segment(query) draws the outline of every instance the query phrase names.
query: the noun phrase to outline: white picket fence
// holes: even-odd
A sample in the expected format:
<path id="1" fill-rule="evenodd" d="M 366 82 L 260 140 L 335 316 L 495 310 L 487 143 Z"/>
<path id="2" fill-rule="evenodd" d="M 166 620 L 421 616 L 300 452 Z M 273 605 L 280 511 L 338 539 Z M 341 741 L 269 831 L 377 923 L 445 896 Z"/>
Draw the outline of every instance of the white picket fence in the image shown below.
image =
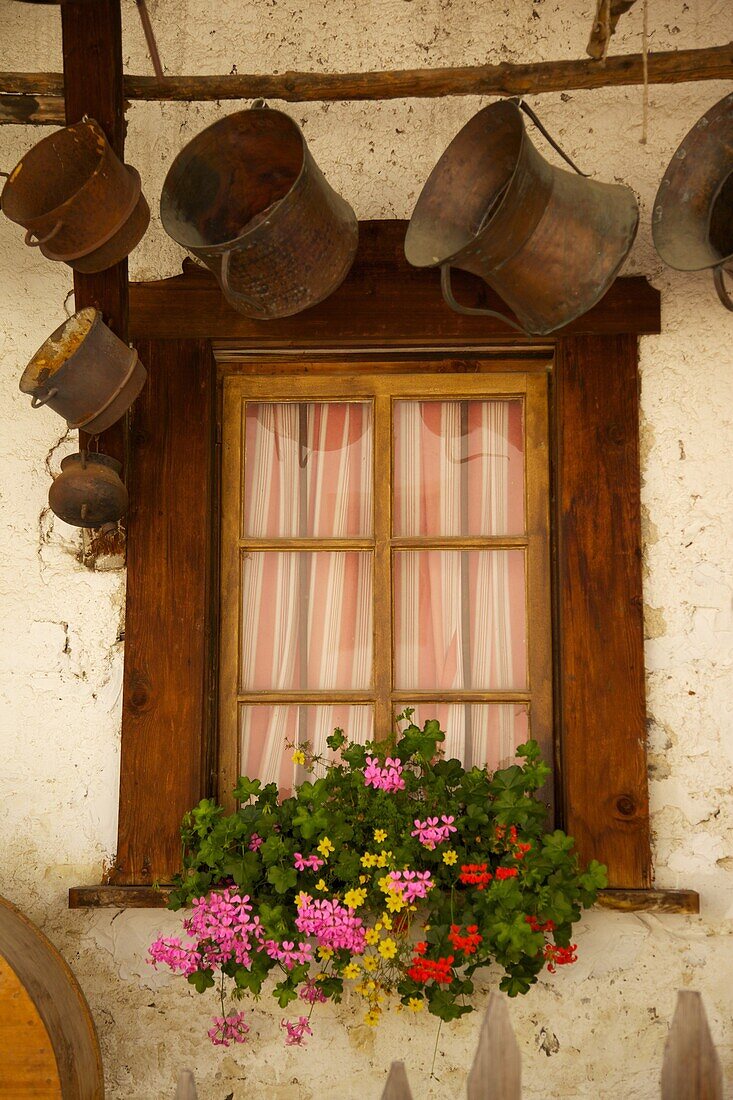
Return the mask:
<path id="1" fill-rule="evenodd" d="M 680 991 L 670 1031 L 666 1042 L 661 1069 L 661 1100 L 723 1100 L 723 1078 L 721 1066 L 709 1029 L 701 996 L 698 992 Z M 505 997 L 492 993 L 479 1037 L 477 1050 L 467 1079 L 467 1100 L 521 1100 L 521 1056 L 512 1027 Z M 396 1060 L 392 1063 L 381 1100 L 414 1100 L 404 1063 Z M 180 1074 L 175 1100 L 197 1100 L 196 1084 L 190 1070 Z"/>

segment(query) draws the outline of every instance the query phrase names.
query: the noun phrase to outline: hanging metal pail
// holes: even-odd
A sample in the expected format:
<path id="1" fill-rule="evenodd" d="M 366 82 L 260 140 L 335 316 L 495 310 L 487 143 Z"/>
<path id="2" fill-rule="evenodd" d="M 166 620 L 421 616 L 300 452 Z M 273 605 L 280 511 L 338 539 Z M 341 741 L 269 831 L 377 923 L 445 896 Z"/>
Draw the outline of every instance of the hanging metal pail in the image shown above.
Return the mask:
<path id="1" fill-rule="evenodd" d="M 126 512 L 128 505 L 128 492 L 120 477 L 122 469 L 121 464 L 109 455 L 84 452 L 67 455 L 61 462 L 61 472 L 53 481 L 48 494 L 49 504 L 54 514 L 67 523 L 79 527 L 93 528 L 116 523 Z"/>
<path id="2" fill-rule="evenodd" d="M 679 271 L 696 271 L 712 267 L 716 289 L 721 301 L 729 310 L 733 310 L 733 303 L 724 285 L 724 271 L 733 272 L 733 92 L 704 114 L 686 136 L 674 154 L 659 187 L 653 207 L 652 230 L 655 247 L 665 263 Z"/>
<path id="3" fill-rule="evenodd" d="M 93 435 L 103 432 L 124 415 L 141 390 L 147 376 L 135 350 L 130 348 L 105 325 L 100 312 L 90 306 L 73 315 L 47 339 L 26 367 L 19 384 L 21 391 L 32 395 L 32 407 L 47 405 L 67 421 L 69 428 L 81 429 Z"/>
<path id="4" fill-rule="evenodd" d="M 588 311 L 606 293 L 632 246 L 638 223 L 638 205 L 629 187 L 600 183 L 555 167 L 542 157 L 527 136 L 519 103 L 506 99 L 483 108 L 458 133 L 433 169 L 418 199 L 406 234 L 405 253 L 409 262 L 418 268 L 441 267 L 443 296 L 456 312 L 496 317 L 526 333 L 543 335 L 563 326 Z M 459 306 L 452 295 L 450 267 L 457 267 L 481 276 L 517 315 L 519 325 L 496 311 Z M 551 143 L 561 152 L 526 105 L 520 104 Z"/>
<path id="5" fill-rule="evenodd" d="M 7 218 L 26 227 L 25 244 L 38 248 L 48 259 L 65 262 L 75 270 L 89 273 L 105 270 L 125 258 L 144 235 L 150 219 L 149 207 L 141 191 L 140 176 L 134 168 L 123 164 L 113 151 L 98 122 L 86 119 L 50 135 L 32 148 L 11 172 L 0 197 L 0 204 Z"/>
<path id="6" fill-rule="evenodd" d="M 181 151 L 168 172 L 161 197 L 161 219 L 167 234 L 205 263 L 215 274 L 230 305 L 253 319 L 269 319 L 293 315 L 324 300 L 340 285 L 352 265 L 358 242 L 358 223 L 351 206 L 330 187 L 310 154 L 300 128 L 287 114 L 260 106 L 221 119 L 200 133 Z"/>

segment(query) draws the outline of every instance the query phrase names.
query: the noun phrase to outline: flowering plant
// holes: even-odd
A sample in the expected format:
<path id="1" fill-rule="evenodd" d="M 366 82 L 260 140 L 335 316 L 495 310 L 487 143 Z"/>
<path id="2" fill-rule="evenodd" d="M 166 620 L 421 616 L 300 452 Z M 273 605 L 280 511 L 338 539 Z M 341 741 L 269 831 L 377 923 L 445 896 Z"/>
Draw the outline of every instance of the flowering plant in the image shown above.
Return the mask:
<path id="1" fill-rule="evenodd" d="M 316 1003 L 340 999 L 351 988 L 364 1000 L 367 1024 L 377 1024 L 389 998 L 411 1011 L 427 1010 L 446 1022 L 472 1011 L 473 973 L 494 963 L 504 970 L 499 987 L 511 996 L 527 992 L 545 967 L 549 971 L 576 960 L 571 926 L 606 883 L 605 868 L 596 862 L 580 870 L 571 839 L 559 830 L 545 833 L 546 808 L 537 794 L 551 773 L 533 740 L 518 748 L 520 762 L 492 773 L 485 768 L 464 769 L 458 760 L 442 758 L 439 746 L 445 737 L 435 719 L 416 727 L 408 709 L 402 717 L 408 724 L 392 746 L 351 744 L 338 729 L 326 741 L 335 758 L 328 761 L 313 756 L 305 745 L 295 749 L 292 758 L 314 776 L 280 802 L 276 785 L 241 777 L 234 792 L 240 808 L 229 816 L 211 800 L 204 800 L 183 819 L 183 871 L 171 896 L 170 908 L 193 907 L 183 926 L 189 938 L 158 939 L 150 948 L 151 962 L 167 964 L 201 992 L 218 984 L 223 1009 L 208 1033 L 215 1044 L 245 1041 L 249 1027 L 242 1012 L 226 1012 L 224 998 L 228 981 L 235 1003 L 250 994 L 257 997 L 271 972 L 277 979 L 271 991 L 282 1009 L 299 1000 L 307 1014 L 282 1022 L 287 1045 L 300 1045 L 311 1032 L 310 1017 Z"/>

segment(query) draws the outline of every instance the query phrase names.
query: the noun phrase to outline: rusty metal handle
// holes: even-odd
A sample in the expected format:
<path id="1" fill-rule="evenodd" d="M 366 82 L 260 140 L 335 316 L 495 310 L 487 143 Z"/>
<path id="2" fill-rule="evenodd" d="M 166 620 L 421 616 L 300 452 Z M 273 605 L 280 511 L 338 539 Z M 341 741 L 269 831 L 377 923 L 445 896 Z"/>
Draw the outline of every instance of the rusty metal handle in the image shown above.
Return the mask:
<path id="1" fill-rule="evenodd" d="M 576 173 L 585 178 L 589 178 L 590 174 L 582 172 L 569 156 L 564 151 L 549 133 L 532 109 L 525 103 L 523 99 L 513 99 L 512 101 L 527 115 L 542 135 L 562 158 Z"/>
<path id="2" fill-rule="evenodd" d="M 713 269 L 714 283 L 719 298 L 724 307 L 730 311 L 733 311 L 733 300 L 725 284 L 725 267 L 721 264 Z"/>
<path id="3" fill-rule="evenodd" d="M 226 296 L 239 300 L 246 304 L 257 313 L 263 312 L 260 304 L 240 292 L 232 290 L 229 280 L 229 260 L 232 252 L 224 252 L 222 256 L 220 270 L 220 276 L 223 290 Z"/>
<path id="4" fill-rule="evenodd" d="M 43 238 L 33 240 L 33 231 L 29 229 L 26 231 L 25 238 L 25 244 L 30 247 L 37 247 L 48 242 L 53 237 L 58 233 L 62 226 L 62 222 L 60 219 L 51 231 Z"/>
<path id="5" fill-rule="evenodd" d="M 54 397 L 58 392 L 58 388 L 53 388 L 43 397 L 39 399 L 36 395 L 32 395 L 31 406 L 34 409 L 38 408 L 44 405 Z"/>
<path id="6" fill-rule="evenodd" d="M 520 325 L 506 316 L 496 311 L 483 308 L 467 307 L 458 303 L 453 295 L 451 283 L 451 268 L 449 264 L 442 264 L 441 269 L 441 289 L 443 297 L 448 306 L 457 313 L 472 316 L 494 317 L 521 333 L 525 335 L 530 335 Z"/>

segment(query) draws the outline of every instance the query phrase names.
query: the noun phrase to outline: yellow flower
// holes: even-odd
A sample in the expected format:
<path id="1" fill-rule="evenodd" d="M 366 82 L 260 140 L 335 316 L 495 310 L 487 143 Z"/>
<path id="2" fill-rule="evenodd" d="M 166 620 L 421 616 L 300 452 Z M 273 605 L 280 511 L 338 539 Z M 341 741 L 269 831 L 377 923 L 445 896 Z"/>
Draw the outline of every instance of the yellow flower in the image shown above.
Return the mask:
<path id="1" fill-rule="evenodd" d="M 368 880 L 368 876 L 364 875 L 360 875 L 359 878 L 359 883 L 362 884 L 366 883 Z"/>
<path id="2" fill-rule="evenodd" d="M 322 855 L 323 858 L 327 860 L 330 854 L 335 850 L 334 846 L 328 837 L 324 837 L 317 847 L 318 852 Z"/>
<path id="3" fill-rule="evenodd" d="M 452 849 L 448 849 L 443 852 L 443 862 L 448 865 L 452 865 L 456 863 L 458 857 L 456 851 Z"/>
<path id="4" fill-rule="evenodd" d="M 374 854 L 370 853 L 365 853 L 361 858 L 361 862 L 364 867 L 372 867 L 376 865 L 378 857 Z"/>
<path id="5" fill-rule="evenodd" d="M 304 766 L 306 762 L 305 753 L 300 749 L 296 749 L 293 753 L 291 759 L 294 764 Z"/>
<path id="6" fill-rule="evenodd" d="M 397 954 L 397 946 L 394 940 L 388 937 L 379 944 L 378 950 L 384 959 L 391 959 Z"/>
<path id="7" fill-rule="evenodd" d="M 389 861 L 392 857 L 392 852 L 388 851 L 382 850 L 376 861 L 376 866 L 381 867 L 386 867 Z"/>
<path id="8" fill-rule="evenodd" d="M 342 970 L 342 976 L 347 979 L 354 979 L 358 977 L 360 972 L 360 969 L 358 965 L 354 963 L 350 963 Z"/>
<path id="9" fill-rule="evenodd" d="M 386 899 L 386 903 L 387 909 L 391 912 L 399 912 L 405 907 L 406 903 L 400 895 L 395 893 L 390 893 Z"/>
<path id="10" fill-rule="evenodd" d="M 295 902 L 297 907 L 299 908 L 311 901 L 311 899 L 308 894 L 302 891 L 296 896 Z"/>
<path id="11" fill-rule="evenodd" d="M 389 914 L 386 912 L 382 914 L 381 922 L 384 928 L 389 931 L 392 930 L 392 922 Z"/>
<path id="12" fill-rule="evenodd" d="M 365 972 L 371 973 L 375 971 L 377 967 L 377 963 L 376 959 L 372 956 L 364 956 L 362 960 L 362 965 Z"/>
<path id="13" fill-rule="evenodd" d="M 418 1012 L 422 1010 L 424 1006 L 424 1002 L 422 998 L 414 998 L 410 997 L 408 1004 L 408 1008 L 414 1012 Z"/>
<path id="14" fill-rule="evenodd" d="M 379 887 L 383 892 L 388 893 L 393 890 L 393 882 L 388 874 L 382 877 L 383 878 L 378 879 L 378 883 Z"/>
<path id="15" fill-rule="evenodd" d="M 322 877 L 316 884 L 314 889 L 321 891 L 326 891 L 327 887 L 326 883 Z"/>
<path id="16" fill-rule="evenodd" d="M 387 831 L 383 829 L 375 829 L 374 832 L 374 840 L 378 843 L 382 843 L 386 840 L 387 836 Z"/>
<path id="17" fill-rule="evenodd" d="M 363 904 L 366 898 L 366 890 L 362 889 L 351 889 L 344 896 L 344 903 L 347 908 L 356 909 Z"/>
<path id="18" fill-rule="evenodd" d="M 374 929 L 368 929 L 365 934 L 365 940 L 368 945 L 373 946 L 379 941 L 379 937 L 378 932 Z"/>
<path id="19" fill-rule="evenodd" d="M 334 949 L 329 947 L 322 947 L 324 946 L 318 948 L 318 955 L 320 959 L 326 960 L 331 958 L 334 953 Z"/>
<path id="20" fill-rule="evenodd" d="M 378 1025 L 380 1019 L 381 1013 L 378 1008 L 371 1008 L 365 1017 L 365 1023 L 373 1028 Z"/>

